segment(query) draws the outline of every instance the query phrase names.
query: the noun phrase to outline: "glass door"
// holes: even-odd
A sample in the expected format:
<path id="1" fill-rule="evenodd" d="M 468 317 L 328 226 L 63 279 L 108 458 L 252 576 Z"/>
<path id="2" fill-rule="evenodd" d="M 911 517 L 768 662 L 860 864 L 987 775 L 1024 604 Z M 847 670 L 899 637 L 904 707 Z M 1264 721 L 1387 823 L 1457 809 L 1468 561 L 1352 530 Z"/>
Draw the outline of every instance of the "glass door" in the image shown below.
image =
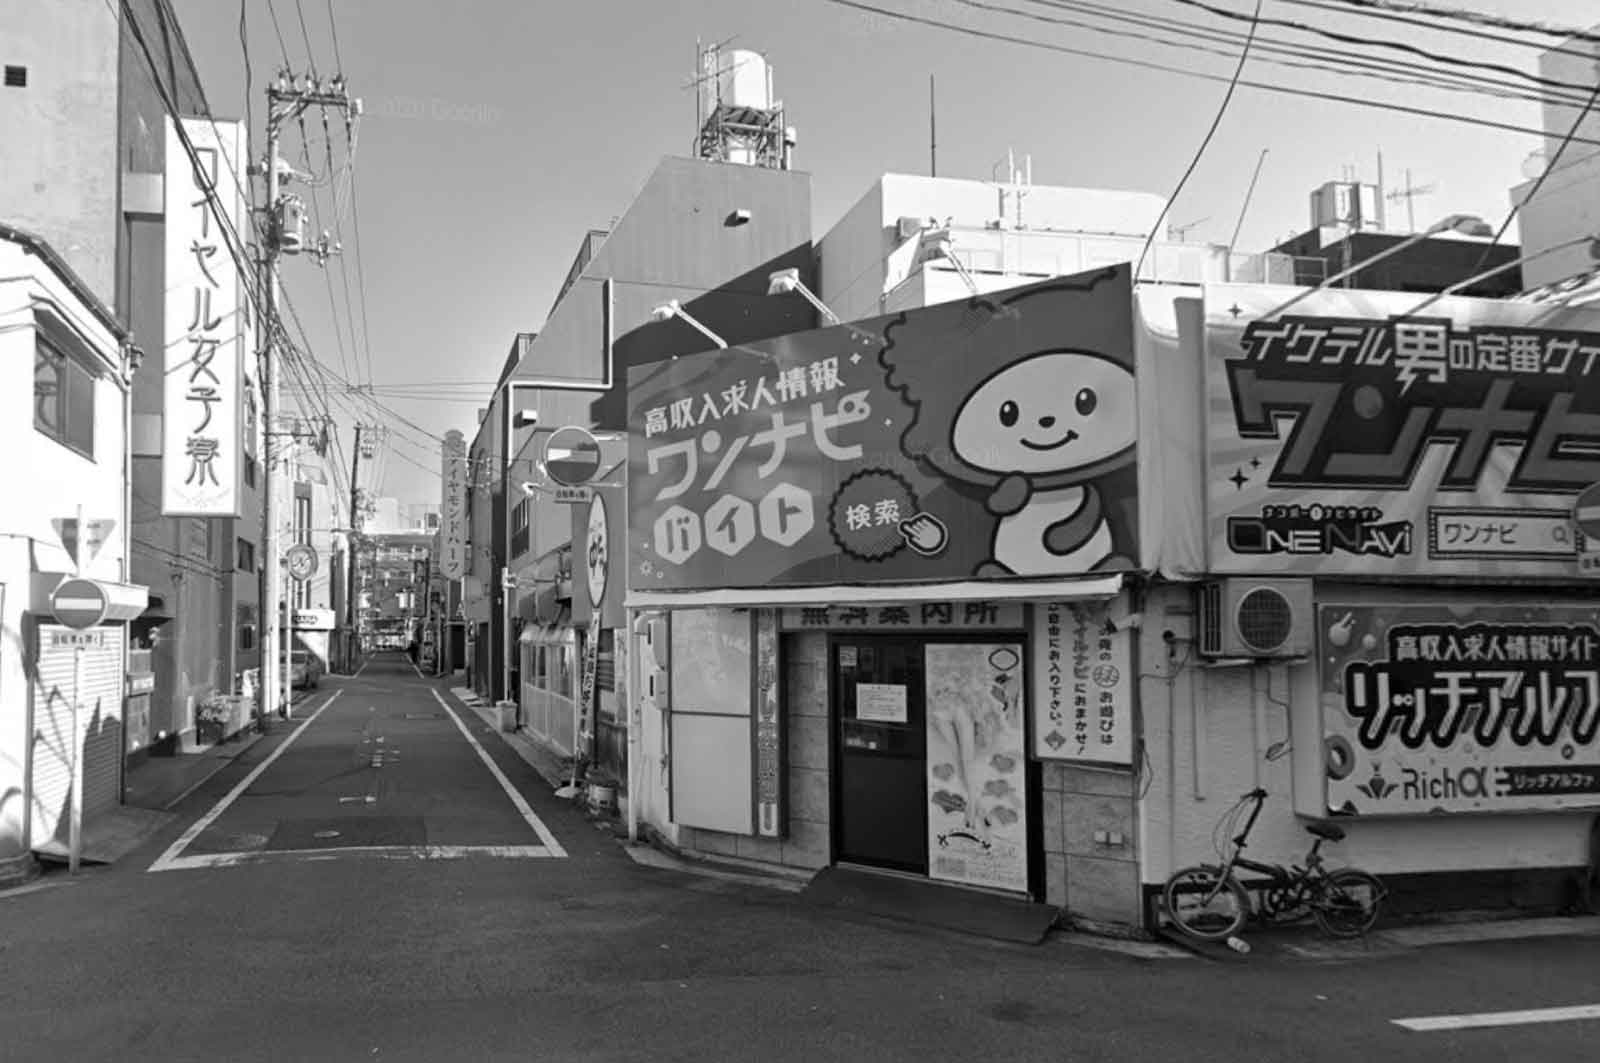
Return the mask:
<path id="1" fill-rule="evenodd" d="M 926 760 L 927 738 L 924 699 L 924 643 L 917 639 L 856 637 L 834 640 L 830 654 L 832 714 L 836 731 L 834 771 L 834 841 L 836 855 L 842 861 L 926 874 L 928 869 Z"/>

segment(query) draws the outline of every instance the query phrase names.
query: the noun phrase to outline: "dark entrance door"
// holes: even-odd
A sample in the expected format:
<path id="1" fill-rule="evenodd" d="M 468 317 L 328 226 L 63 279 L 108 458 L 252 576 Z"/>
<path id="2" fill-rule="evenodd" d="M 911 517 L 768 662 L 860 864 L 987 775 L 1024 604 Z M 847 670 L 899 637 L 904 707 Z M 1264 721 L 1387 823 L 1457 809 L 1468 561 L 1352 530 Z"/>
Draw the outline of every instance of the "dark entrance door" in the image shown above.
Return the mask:
<path id="1" fill-rule="evenodd" d="M 924 698 L 924 641 L 890 637 L 858 637 L 834 639 L 830 652 L 832 716 L 836 730 L 834 833 L 835 851 L 839 860 L 924 874 L 928 873 L 925 703 Z"/>

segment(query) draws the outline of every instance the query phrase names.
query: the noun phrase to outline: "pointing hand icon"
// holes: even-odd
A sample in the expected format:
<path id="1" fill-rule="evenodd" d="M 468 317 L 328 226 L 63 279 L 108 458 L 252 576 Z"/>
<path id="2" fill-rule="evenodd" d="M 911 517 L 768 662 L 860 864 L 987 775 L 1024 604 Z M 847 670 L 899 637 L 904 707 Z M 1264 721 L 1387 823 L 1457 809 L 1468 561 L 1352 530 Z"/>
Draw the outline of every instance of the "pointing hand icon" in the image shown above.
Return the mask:
<path id="1" fill-rule="evenodd" d="M 924 556 L 935 556 L 943 550 L 948 541 L 948 531 L 944 524 L 935 517 L 926 513 L 920 513 L 899 524 L 897 529 L 911 548 Z"/>

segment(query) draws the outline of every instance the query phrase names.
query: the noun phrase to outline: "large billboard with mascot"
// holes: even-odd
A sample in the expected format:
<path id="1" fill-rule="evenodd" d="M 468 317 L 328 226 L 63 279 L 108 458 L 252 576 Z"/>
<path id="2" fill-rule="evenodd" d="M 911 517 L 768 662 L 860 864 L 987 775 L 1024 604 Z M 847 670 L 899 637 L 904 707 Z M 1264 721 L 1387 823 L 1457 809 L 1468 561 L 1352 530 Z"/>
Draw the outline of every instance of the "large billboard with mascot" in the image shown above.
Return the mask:
<path id="1" fill-rule="evenodd" d="M 1064 577 L 1135 569 L 1139 560 L 1136 465 L 1138 429 L 1130 269 L 1121 265 L 943 304 L 629 369 L 629 588 L 650 591 Z"/>

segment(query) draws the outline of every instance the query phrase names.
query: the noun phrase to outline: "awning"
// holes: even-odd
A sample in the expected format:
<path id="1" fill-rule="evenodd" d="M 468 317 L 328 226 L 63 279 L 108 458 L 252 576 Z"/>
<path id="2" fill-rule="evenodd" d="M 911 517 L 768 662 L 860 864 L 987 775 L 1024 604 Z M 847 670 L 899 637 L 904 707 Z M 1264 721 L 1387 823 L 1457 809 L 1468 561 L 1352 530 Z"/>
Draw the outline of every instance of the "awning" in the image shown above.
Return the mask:
<path id="1" fill-rule="evenodd" d="M 109 605 L 103 622 L 121 622 L 139 618 L 149 604 L 148 587 L 141 585 L 125 584 L 96 580 L 105 595 Z"/>
<path id="2" fill-rule="evenodd" d="M 731 589 L 679 592 L 630 592 L 625 601 L 626 608 L 651 609 L 729 607 L 793 607 L 935 601 L 1081 601 L 1108 600 L 1117 596 L 1123 586 L 1122 574 L 1104 576 L 1041 580 L 973 581 L 910 584 L 840 585 L 776 588 Z"/>

